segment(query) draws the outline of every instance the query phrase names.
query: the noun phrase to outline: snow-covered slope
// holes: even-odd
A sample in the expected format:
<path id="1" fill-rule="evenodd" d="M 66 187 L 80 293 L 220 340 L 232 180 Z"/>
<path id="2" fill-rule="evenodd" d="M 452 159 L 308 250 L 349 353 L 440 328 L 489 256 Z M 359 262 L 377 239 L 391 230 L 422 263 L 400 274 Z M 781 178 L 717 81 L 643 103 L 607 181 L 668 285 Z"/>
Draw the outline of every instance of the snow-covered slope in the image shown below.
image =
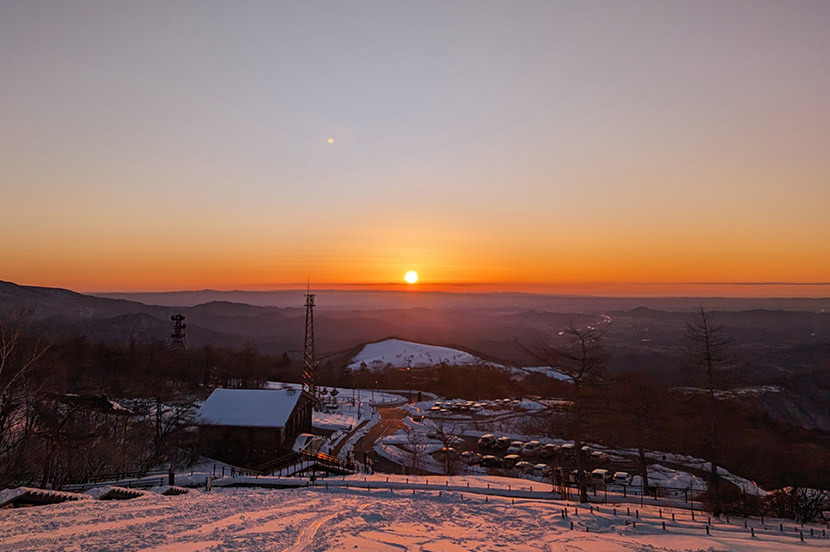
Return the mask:
<path id="1" fill-rule="evenodd" d="M 778 520 L 751 518 L 745 528 L 744 519 L 713 519 L 707 535 L 706 518 L 699 513 L 694 521 L 688 511 L 672 510 L 676 518 L 669 517 L 669 511 L 651 506 L 624 505 L 613 511 L 612 505 L 600 505 L 592 511 L 563 501 L 489 496 L 447 489 L 431 477 L 435 490 L 333 489 L 316 488 L 291 490 L 221 489 L 170 497 L 151 495 L 126 501 L 87 500 L 41 507 L 5 510 L 0 518 L 0 551 L 46 551 L 71 550 L 173 552 L 256 550 L 377 551 L 425 550 L 430 552 L 491 551 L 535 552 L 565 550 L 572 552 L 694 551 L 772 552 L 828 547 L 819 527 L 815 537 L 809 535 L 810 527 L 800 528 L 784 519 L 785 533 L 779 532 Z M 805 542 L 801 544 L 798 531 L 805 531 Z M 568 517 L 562 517 L 562 508 L 568 508 Z"/>
<path id="2" fill-rule="evenodd" d="M 540 373 L 553 379 L 572 383 L 571 377 L 550 366 L 522 367 L 510 367 L 497 363 L 487 361 L 470 353 L 447 347 L 428 345 L 391 338 L 379 342 L 367 344 L 352 360 L 348 367 L 353 370 L 360 368 L 361 364 L 365 363 L 366 367 L 371 370 L 382 370 L 388 366 L 394 368 L 404 368 L 408 367 L 417 368 L 435 366 L 444 363 L 448 365 L 484 365 L 499 368 L 510 371 L 516 379 L 521 379 L 532 373 Z"/>
<path id="3" fill-rule="evenodd" d="M 364 362 L 370 370 L 378 370 L 390 365 L 395 368 L 418 367 L 434 366 L 443 363 L 454 365 L 494 364 L 487 363 L 480 358 L 468 353 L 451 348 L 422 344 L 395 339 L 388 339 L 380 342 L 367 344 L 353 360 L 349 368 L 358 369 Z"/>

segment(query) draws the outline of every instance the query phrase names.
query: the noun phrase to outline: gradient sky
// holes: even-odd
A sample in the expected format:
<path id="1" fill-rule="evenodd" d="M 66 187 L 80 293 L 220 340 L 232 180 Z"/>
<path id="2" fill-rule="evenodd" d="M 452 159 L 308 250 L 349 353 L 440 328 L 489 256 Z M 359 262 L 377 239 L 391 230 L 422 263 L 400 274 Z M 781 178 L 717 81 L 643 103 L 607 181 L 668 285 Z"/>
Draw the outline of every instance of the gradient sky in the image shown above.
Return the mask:
<path id="1" fill-rule="evenodd" d="M 406 270 L 417 269 L 424 284 L 495 284 L 520 289 L 549 285 L 661 282 L 669 294 L 673 282 L 830 282 L 830 2 L 823 1 L 397 2 L 49 2 L 0 0 L 0 279 L 90 291 L 268 287 L 306 281 L 348 284 L 400 282 Z"/>

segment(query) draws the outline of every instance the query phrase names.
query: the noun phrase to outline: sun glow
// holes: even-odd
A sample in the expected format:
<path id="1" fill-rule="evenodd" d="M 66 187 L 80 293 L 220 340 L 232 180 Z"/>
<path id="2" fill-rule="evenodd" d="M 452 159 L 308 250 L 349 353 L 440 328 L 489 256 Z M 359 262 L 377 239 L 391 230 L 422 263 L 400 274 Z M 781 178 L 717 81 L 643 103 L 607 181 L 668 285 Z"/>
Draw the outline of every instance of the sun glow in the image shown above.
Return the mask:
<path id="1" fill-rule="evenodd" d="M 417 272 L 413 271 L 409 271 L 405 274 L 404 278 L 407 283 L 412 284 L 416 283 L 418 280 L 418 276 Z"/>

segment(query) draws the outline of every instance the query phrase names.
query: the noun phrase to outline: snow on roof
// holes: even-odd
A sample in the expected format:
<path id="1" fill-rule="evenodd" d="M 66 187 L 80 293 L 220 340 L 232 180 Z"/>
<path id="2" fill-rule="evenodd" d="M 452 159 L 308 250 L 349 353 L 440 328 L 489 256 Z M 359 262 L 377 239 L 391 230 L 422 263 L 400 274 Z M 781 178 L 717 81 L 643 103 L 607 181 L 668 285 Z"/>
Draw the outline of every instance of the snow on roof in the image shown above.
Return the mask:
<path id="1" fill-rule="evenodd" d="M 214 390 L 201 407 L 197 415 L 197 423 L 204 425 L 216 425 L 246 427 L 285 427 L 288 419 L 302 394 L 301 390 L 293 389 L 270 389 L 266 390 L 234 389 L 219 388 Z"/>
<path id="2" fill-rule="evenodd" d="M 480 358 L 468 353 L 447 347 L 434 346 L 394 339 L 387 339 L 379 342 L 367 344 L 353 360 L 349 367 L 357 370 L 364 361 L 369 369 L 382 369 L 388 364 L 396 368 L 434 366 L 444 362 L 451 365 L 471 365 L 484 362 Z"/>

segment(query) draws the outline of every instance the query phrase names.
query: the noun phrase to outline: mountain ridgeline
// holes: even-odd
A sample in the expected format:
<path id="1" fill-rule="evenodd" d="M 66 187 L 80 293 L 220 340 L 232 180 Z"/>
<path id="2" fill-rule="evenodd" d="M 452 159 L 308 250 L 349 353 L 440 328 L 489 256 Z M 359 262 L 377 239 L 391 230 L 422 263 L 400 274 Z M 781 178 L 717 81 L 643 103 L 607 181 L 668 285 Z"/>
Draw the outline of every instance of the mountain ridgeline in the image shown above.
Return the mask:
<path id="1" fill-rule="evenodd" d="M 371 291 L 321 291 L 318 295 L 314 329 L 320 361 L 344 367 L 361 345 L 393 337 L 414 342 L 458 348 L 495 363 L 517 366 L 540 365 L 539 344 L 555 339 L 558 332 L 569 325 L 595 327 L 605 335 L 609 374 L 643 373 L 667 386 L 684 386 L 687 360 L 684 332 L 692 310 L 701 304 L 707 307 L 729 337 L 731 360 L 740 379 L 733 384 L 737 388 L 755 388 L 761 391 L 734 394 L 735 400 L 752 401 L 773 418 L 811 430 L 830 430 L 830 311 L 830 299 L 620 298 L 576 297 L 507 293 L 484 294 L 418 293 Z M 96 342 L 115 344 L 166 342 L 172 329 L 170 316 L 179 312 L 187 317 L 187 346 L 255 347 L 261 354 L 294 357 L 302 350 L 304 330 L 303 290 L 266 292 L 189 292 L 92 296 L 61 289 L 23 286 L 0 281 L 0 312 L 22 307 L 30 310 L 30 323 L 36 331 L 51 336 L 79 335 Z"/>

